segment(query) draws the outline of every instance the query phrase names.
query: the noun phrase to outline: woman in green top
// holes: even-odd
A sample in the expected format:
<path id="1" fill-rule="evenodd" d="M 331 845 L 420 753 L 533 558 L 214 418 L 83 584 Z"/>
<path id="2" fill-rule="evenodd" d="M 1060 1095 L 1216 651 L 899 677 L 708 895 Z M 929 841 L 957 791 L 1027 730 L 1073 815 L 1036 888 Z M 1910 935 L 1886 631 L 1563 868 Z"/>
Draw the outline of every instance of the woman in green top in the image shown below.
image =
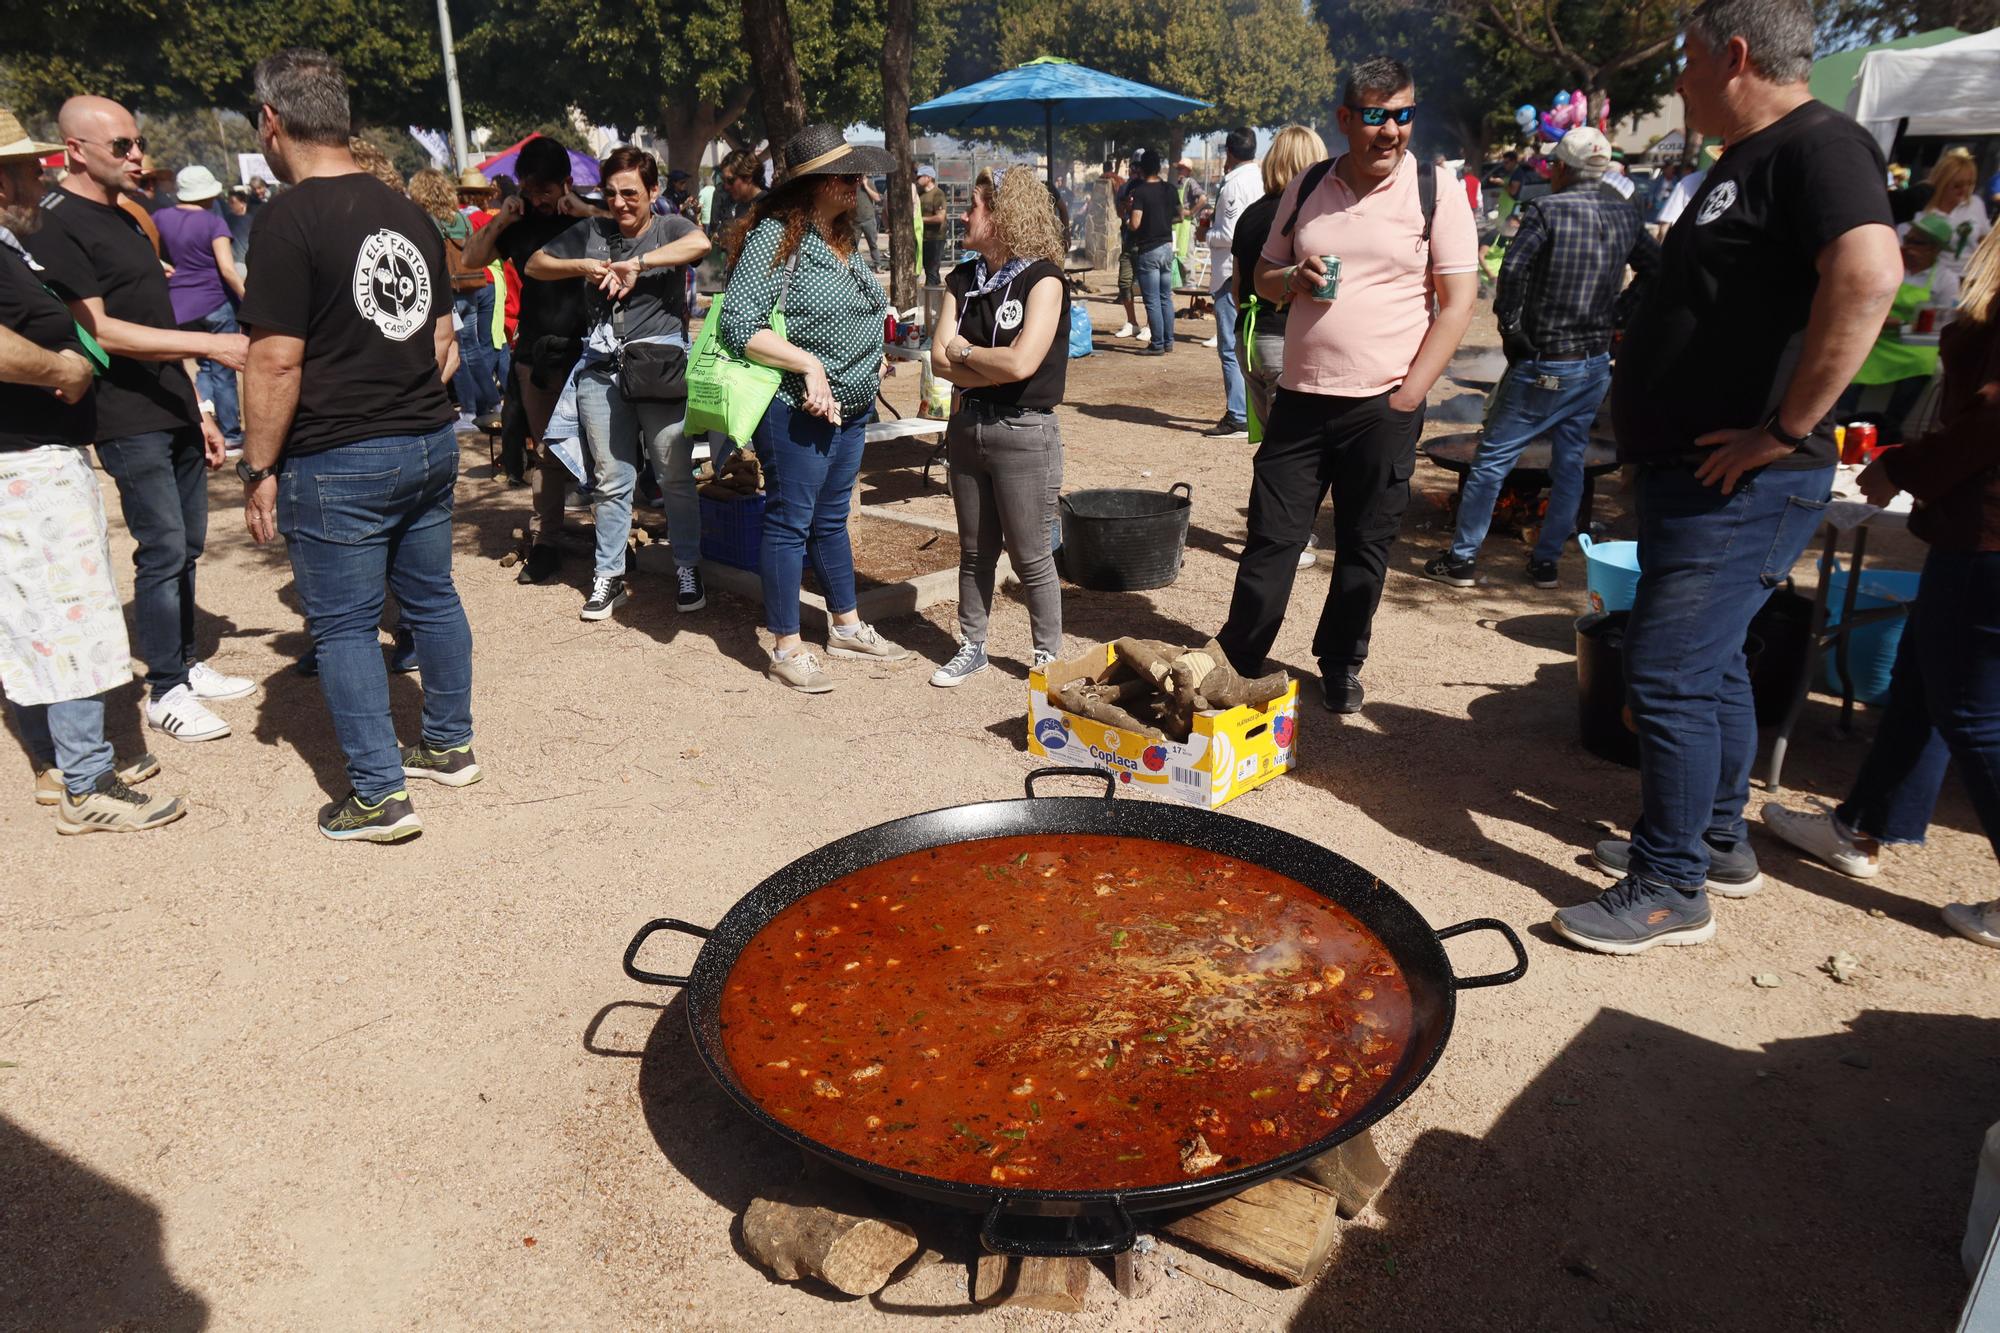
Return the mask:
<path id="1" fill-rule="evenodd" d="M 835 684 L 800 638 L 799 597 L 804 561 L 809 551 L 832 621 L 826 650 L 831 657 L 901 660 L 909 654 L 859 620 L 848 518 L 865 437 L 881 375 L 887 299 L 871 270 L 854 255 L 856 197 L 861 176 L 889 170 L 890 158 L 878 149 L 848 146 L 831 126 L 806 126 L 782 150 L 783 178 L 740 222 L 728 245 L 734 259 L 721 313 L 720 340 L 730 353 L 784 371 L 780 387 L 753 439 L 764 472 L 767 495 L 760 563 L 765 624 L 776 640 L 769 677 L 804 693 L 827 693 Z M 772 327 L 773 311 L 782 307 L 782 334 Z"/>

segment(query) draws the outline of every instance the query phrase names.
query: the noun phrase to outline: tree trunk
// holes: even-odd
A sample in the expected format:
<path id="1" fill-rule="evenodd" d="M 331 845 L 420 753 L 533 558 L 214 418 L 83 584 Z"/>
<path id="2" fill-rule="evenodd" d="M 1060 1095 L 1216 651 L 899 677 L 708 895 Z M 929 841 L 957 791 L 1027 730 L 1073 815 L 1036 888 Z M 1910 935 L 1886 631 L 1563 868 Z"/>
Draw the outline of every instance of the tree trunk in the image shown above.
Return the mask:
<path id="1" fill-rule="evenodd" d="M 766 133 L 775 158 L 806 122 L 803 88 L 795 56 L 787 0 L 742 0 L 742 40 L 748 46 Z"/>
<path id="2" fill-rule="evenodd" d="M 726 104 L 720 105 L 702 101 L 691 87 L 673 87 L 659 100 L 654 119 L 666 148 L 665 170 L 685 170 L 701 184 L 700 160 L 709 143 L 722 134 L 742 116 L 750 102 L 752 90 L 746 85 L 732 91 Z"/>
<path id="3" fill-rule="evenodd" d="M 882 60 L 885 147 L 893 162 L 881 213 L 890 238 L 892 304 L 899 312 L 922 304 L 914 247 L 915 216 L 912 202 L 913 172 L 908 115 L 910 107 L 916 0 L 887 0 L 887 24 Z"/>

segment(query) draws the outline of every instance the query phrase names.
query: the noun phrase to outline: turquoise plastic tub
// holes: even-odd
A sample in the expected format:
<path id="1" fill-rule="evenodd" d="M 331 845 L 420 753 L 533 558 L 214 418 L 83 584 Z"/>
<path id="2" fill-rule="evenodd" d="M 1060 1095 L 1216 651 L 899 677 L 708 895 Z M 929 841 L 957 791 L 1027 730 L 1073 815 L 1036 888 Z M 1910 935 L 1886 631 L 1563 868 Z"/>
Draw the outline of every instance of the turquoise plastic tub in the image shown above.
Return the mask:
<path id="1" fill-rule="evenodd" d="M 1604 613 L 1630 610 L 1633 604 L 1639 579 L 1638 543 L 1629 541 L 1594 542 L 1587 533 L 1579 533 L 1576 539 L 1586 558 L 1587 588 L 1590 611 Z"/>
<path id="2" fill-rule="evenodd" d="M 1887 701 L 1895 659 L 1906 620 L 1896 618 L 1859 627 L 1849 639 L 1848 661 L 1856 700 L 1873 705 Z M 1856 612 L 1899 605 L 1908 606 L 1914 602 L 1921 575 L 1911 571 L 1864 570 L 1856 602 Z M 1829 575 L 1828 626 L 1839 624 L 1849 579 L 1848 572 L 1838 566 Z M 1831 649 L 1823 655 L 1822 673 L 1825 689 L 1835 694 L 1841 694 L 1841 680 L 1835 653 Z"/>

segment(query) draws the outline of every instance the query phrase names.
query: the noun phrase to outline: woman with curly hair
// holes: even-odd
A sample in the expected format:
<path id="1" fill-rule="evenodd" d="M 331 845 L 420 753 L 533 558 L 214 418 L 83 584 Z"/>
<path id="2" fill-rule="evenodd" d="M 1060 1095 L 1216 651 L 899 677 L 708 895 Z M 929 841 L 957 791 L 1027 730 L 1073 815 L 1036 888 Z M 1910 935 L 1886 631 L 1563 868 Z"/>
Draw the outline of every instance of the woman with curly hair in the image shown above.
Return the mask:
<path id="1" fill-rule="evenodd" d="M 784 371 L 780 386 L 754 436 L 754 447 L 765 472 L 767 496 L 760 563 L 765 622 L 776 643 L 767 676 L 802 693 L 826 693 L 835 685 L 800 637 L 799 597 L 804 560 L 810 553 L 829 613 L 828 656 L 897 661 L 909 654 L 859 620 L 848 516 L 883 363 L 883 328 L 888 302 L 870 267 L 855 257 L 855 200 L 862 176 L 889 171 L 892 159 L 882 150 L 847 145 L 834 128 L 809 124 L 785 145 L 779 185 L 756 201 L 727 244 L 734 257 L 721 315 L 720 340 L 730 353 Z"/>
<path id="2" fill-rule="evenodd" d="M 463 415 L 462 424 L 488 423 L 498 416 L 500 394 L 490 333 L 493 311 L 492 276 L 484 269 L 466 269 L 460 256 L 473 231 L 470 221 L 458 208 L 458 191 L 450 178 L 436 168 L 424 167 L 410 177 L 408 188 L 409 197 L 429 215 L 446 243 L 461 362 L 451 384 Z"/>
<path id="3" fill-rule="evenodd" d="M 930 679 L 934 686 L 953 688 L 988 667 L 986 640 L 998 558 L 1004 546 L 1025 589 L 1033 641 L 1032 667 L 1056 659 L 1061 649 L 1061 592 L 1051 549 L 1051 528 L 1062 478 L 1062 442 L 1053 410 L 1064 396 L 1068 355 L 1069 295 L 1062 265 L 1068 250 L 1067 218 L 1058 196 L 1028 167 L 1015 167 L 996 184 L 986 172 L 975 182 L 965 238 L 978 257 L 950 272 L 932 345 L 935 373 L 960 389 L 946 437 L 950 480 L 960 533 L 959 617 L 962 646 Z"/>

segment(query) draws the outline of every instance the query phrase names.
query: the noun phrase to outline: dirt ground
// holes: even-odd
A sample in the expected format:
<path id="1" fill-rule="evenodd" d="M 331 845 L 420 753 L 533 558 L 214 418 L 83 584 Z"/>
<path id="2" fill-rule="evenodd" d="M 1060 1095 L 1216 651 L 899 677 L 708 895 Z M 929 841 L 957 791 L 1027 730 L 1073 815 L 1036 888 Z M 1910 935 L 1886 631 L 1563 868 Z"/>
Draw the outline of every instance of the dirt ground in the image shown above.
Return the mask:
<path id="1" fill-rule="evenodd" d="M 969 1307 L 969 1223 L 923 1214 L 926 1240 L 950 1257 L 865 1300 L 771 1280 L 740 1255 L 733 1220 L 754 1192 L 794 1176 L 798 1159 L 739 1116 L 699 1066 L 675 997 L 627 981 L 618 960 L 634 929 L 656 915 L 711 923 L 761 878 L 827 841 L 913 811 L 1020 794 L 1028 624 L 1017 600 L 995 612 L 995 671 L 954 692 L 925 683 L 953 647 L 951 606 L 883 626 L 920 659 L 885 669 L 835 663 L 836 693 L 806 699 L 765 682 L 754 608 L 730 597 L 683 617 L 657 574 L 611 623 L 579 623 L 585 562 L 572 558 L 562 585 L 524 589 L 497 563 L 528 500 L 494 479 L 483 440 L 467 440 L 456 571 L 476 635 L 479 786 L 414 792 L 427 831 L 403 847 L 337 846 L 313 832 L 314 809 L 346 786 L 316 685 L 289 670 L 306 643 L 282 551 L 248 543 L 233 479 L 217 476 L 200 596 L 205 651 L 263 689 L 219 708 L 237 733 L 216 744 L 151 741 L 192 814 L 155 835 L 58 840 L 19 759 L 0 830 L 0 1328 L 889 1328 L 913 1313 L 951 1327 L 1264 1329 L 1946 1329 L 1966 1284 L 1956 1257 L 1980 1136 L 2000 1105 L 1998 958 L 1947 933 L 1938 904 L 1995 892 L 1996 868 L 1961 792 L 1948 787 L 1930 841 L 1866 884 L 1806 864 L 1760 834 L 1767 890 L 1719 905 L 1715 944 L 1611 960 L 1561 946 L 1545 920 L 1606 886 L 1580 855 L 1636 809 L 1636 775 L 1578 747 L 1570 623 L 1584 600 L 1574 552 L 1554 593 L 1517 581 L 1523 549 L 1496 538 L 1487 585 L 1461 594 L 1422 580 L 1451 479 L 1425 464 L 1377 623 L 1366 713 L 1345 722 L 1302 707 L 1299 769 L 1227 807 L 1335 848 L 1402 890 L 1435 925 L 1494 915 L 1522 930 L 1532 965 L 1518 985 L 1464 994 L 1452 1043 L 1426 1084 L 1376 1131 L 1396 1174 L 1312 1287 L 1291 1291 L 1188 1250 L 1148 1298 L 1120 1303 L 1101 1275 L 1082 1318 Z M 1194 529 L 1180 581 L 1151 595 L 1065 594 L 1069 646 L 1127 633 L 1199 642 L 1223 620 L 1244 520 L 1251 446 L 1198 435 L 1221 411 L 1214 356 L 1191 342 L 1155 361 L 1100 339 L 1100 354 L 1071 366 L 1066 486 L 1192 484 Z M 1842 794 L 1866 742 L 1837 734 L 1835 704 L 1815 695 L 1787 772 L 1793 796 Z M 948 519 L 949 500 L 919 479 L 920 445 L 870 456 L 860 498 Z M 1304 670 L 1325 565 L 1301 574 L 1277 659 Z M 1501 965 L 1492 936 L 1451 946 L 1461 974 Z M 1838 949 L 1862 964 L 1846 986 L 1817 970 Z M 397 715 L 413 735 L 416 683 L 395 678 Z M 692 946 L 666 941 L 647 960 L 669 970 Z M 1445 384 L 1437 417 L 1478 403 Z M 913 406 L 916 378 L 906 367 L 889 396 Z M 1624 526 L 1615 478 L 1600 515 Z M 130 746 L 136 690 L 118 708 Z"/>

